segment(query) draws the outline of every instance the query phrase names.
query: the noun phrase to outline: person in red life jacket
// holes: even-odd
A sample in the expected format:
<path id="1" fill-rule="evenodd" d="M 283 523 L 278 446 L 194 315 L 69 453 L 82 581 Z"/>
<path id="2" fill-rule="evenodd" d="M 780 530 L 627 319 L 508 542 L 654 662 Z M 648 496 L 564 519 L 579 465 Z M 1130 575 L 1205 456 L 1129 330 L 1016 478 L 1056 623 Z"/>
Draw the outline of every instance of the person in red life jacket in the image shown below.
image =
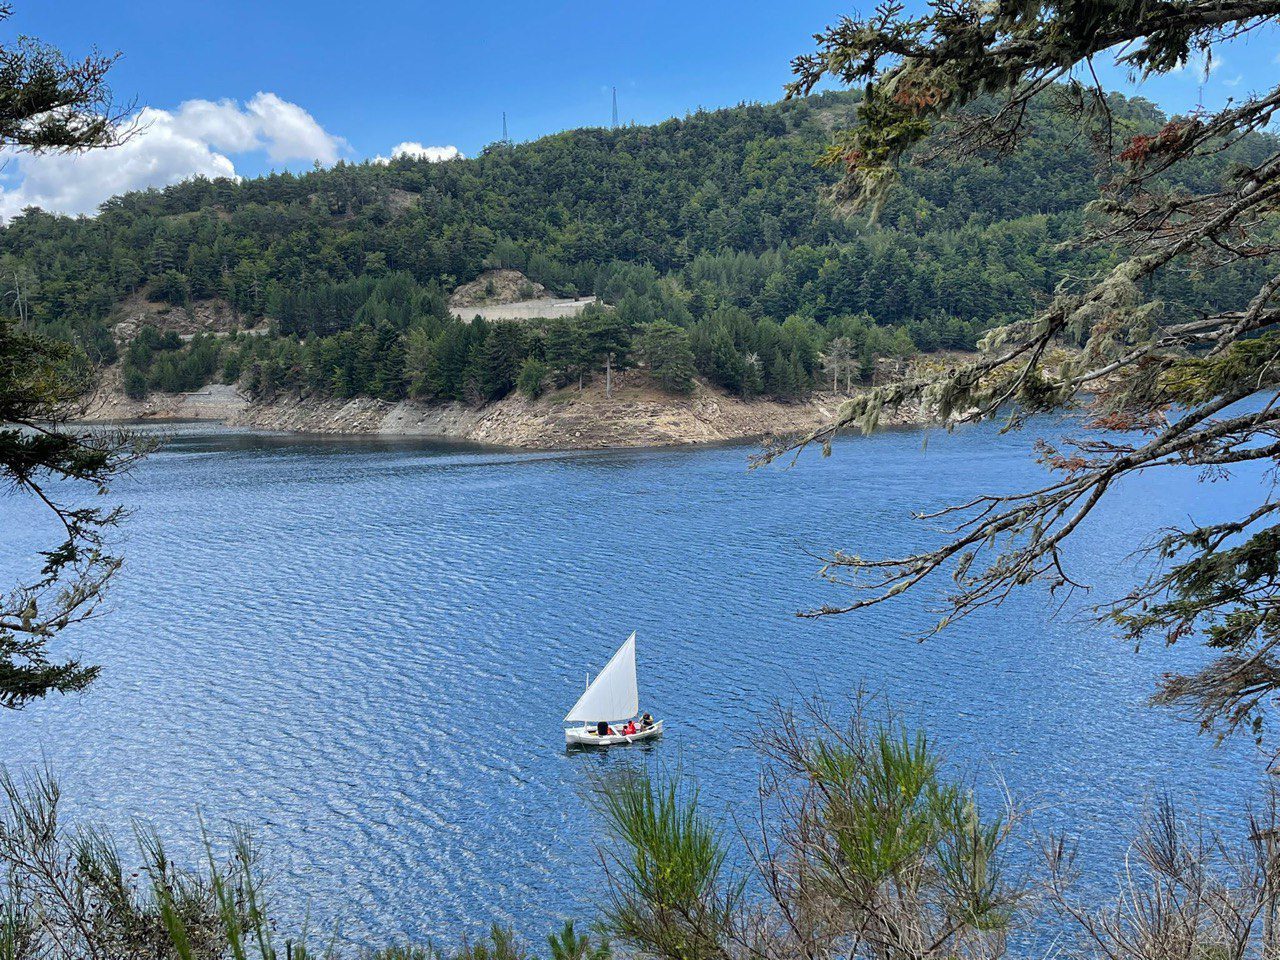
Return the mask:
<path id="1" fill-rule="evenodd" d="M 637 733 L 637 728 L 634 720 L 629 720 L 623 730 L 623 735 L 630 736 Z"/>

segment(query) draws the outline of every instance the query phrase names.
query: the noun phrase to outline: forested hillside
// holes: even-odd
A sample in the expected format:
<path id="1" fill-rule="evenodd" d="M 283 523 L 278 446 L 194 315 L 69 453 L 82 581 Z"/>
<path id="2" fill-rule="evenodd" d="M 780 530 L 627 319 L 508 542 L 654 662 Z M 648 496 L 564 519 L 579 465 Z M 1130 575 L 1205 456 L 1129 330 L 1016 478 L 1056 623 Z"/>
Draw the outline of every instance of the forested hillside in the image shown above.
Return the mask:
<path id="1" fill-rule="evenodd" d="M 1076 230 L 1097 188 L 1096 158 L 1070 118 L 1047 101 L 1036 108 L 1035 134 L 1017 155 L 990 166 L 972 162 L 910 170 L 876 225 L 837 217 L 821 200 L 834 175 L 814 165 L 834 126 L 849 122 L 854 101 L 845 93 L 705 113 L 648 127 L 575 130 L 521 145 L 494 144 L 479 157 L 434 163 L 406 158 L 234 182 L 200 180 L 112 199 L 93 220 L 28 211 L 0 230 L 0 281 L 24 324 L 77 341 L 95 363 L 122 361 L 128 392 L 189 390 L 212 380 L 240 381 L 259 398 L 290 390 L 324 396 L 485 402 L 519 387 L 531 395 L 593 375 L 604 364 L 645 364 L 668 390 L 687 390 L 696 371 L 728 391 L 790 398 L 837 377 L 843 385 L 867 376 L 877 357 L 972 346 L 982 329 L 1028 314 L 1068 272 L 1082 273 L 1100 265 L 1058 246 Z M 446 299 L 454 287 L 498 267 L 516 269 L 561 295 L 597 294 L 609 305 L 556 321 L 465 323 L 450 317 Z M 267 326 L 267 335 L 201 335 L 188 342 L 165 330 L 164 312 L 125 339 L 112 334 L 124 302 L 183 306 L 218 301 L 242 328 Z M 1237 302 L 1261 280 L 1222 270 L 1209 276 L 1167 275 L 1157 280 L 1167 316 Z M 1213 182 L 1237 159 L 1275 149 L 1256 135 L 1184 175 Z M 1115 98 L 1116 120 L 1130 132 L 1157 130 L 1166 120 L 1148 103 Z"/>

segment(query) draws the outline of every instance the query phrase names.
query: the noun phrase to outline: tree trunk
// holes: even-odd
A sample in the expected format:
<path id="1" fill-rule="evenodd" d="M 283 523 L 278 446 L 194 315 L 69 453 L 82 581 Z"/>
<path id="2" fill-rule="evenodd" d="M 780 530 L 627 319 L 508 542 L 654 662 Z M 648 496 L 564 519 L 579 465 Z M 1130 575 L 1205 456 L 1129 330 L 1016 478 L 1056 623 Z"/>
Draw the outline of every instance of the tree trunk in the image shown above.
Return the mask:
<path id="1" fill-rule="evenodd" d="M 611 364 L 613 353 L 606 354 L 606 399 L 611 399 L 612 378 L 611 380 L 612 372 Z"/>

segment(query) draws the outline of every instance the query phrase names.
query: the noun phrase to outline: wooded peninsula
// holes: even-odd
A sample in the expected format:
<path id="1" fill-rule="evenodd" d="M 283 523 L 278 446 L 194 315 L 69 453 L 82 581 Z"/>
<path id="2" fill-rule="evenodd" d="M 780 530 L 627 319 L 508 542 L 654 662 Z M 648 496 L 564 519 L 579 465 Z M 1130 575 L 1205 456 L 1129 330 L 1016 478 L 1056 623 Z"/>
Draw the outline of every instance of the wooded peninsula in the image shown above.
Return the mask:
<path id="1" fill-rule="evenodd" d="M 919 355 L 973 350 L 985 331 L 1030 314 L 1051 298 L 1058 277 L 1093 273 L 1108 265 L 1106 248 L 1070 249 L 1104 177 L 1096 152 L 1056 97 L 1033 103 L 1030 134 L 1014 157 L 904 166 L 903 180 L 875 221 L 842 216 L 826 199 L 837 175 L 815 163 L 834 130 L 853 123 L 859 94 L 842 92 L 694 114 L 652 126 L 578 129 L 519 145 L 499 141 L 475 157 L 438 162 L 403 157 L 237 181 L 200 179 L 114 198 L 91 220 L 28 210 L 0 230 L 0 275 L 30 328 L 75 343 L 86 364 L 105 371 L 85 418 L 204 417 L 285 429 L 454 436 L 520 446 L 599 446 L 723 439 L 811 428 L 858 388 L 897 375 Z M 1150 281 L 1166 322 L 1243 304 L 1265 278 L 1256 260 L 1199 275 L 1163 270 Z M 1275 137 L 1256 132 L 1168 174 L 1171 187 L 1195 188 L 1275 150 Z M 1156 133 L 1168 120 L 1151 102 L 1111 95 L 1110 108 L 1125 137 Z M 551 302 L 570 301 L 543 318 L 486 319 L 485 303 Z"/>

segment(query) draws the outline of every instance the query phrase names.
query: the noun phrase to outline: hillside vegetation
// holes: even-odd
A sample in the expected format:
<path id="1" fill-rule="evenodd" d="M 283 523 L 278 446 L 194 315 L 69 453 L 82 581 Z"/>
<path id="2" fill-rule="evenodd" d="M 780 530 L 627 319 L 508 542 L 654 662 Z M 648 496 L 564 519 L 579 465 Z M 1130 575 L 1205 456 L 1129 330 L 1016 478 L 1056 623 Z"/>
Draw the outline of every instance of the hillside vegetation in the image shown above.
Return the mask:
<path id="1" fill-rule="evenodd" d="M 287 394 L 485 403 L 519 388 L 528 395 L 592 378 L 603 366 L 643 365 L 665 390 L 688 391 L 697 373 L 730 393 L 792 400 L 821 385 L 847 387 L 870 375 L 877 358 L 972 347 L 982 330 L 1029 314 L 1067 273 L 1095 270 L 1106 253 L 1061 250 L 1097 194 L 1096 157 L 1070 117 L 1048 100 L 1035 106 L 1035 135 L 1012 159 L 910 169 L 877 224 L 839 218 L 821 199 L 834 175 L 814 165 L 834 125 L 849 122 L 855 100 L 847 93 L 707 112 L 646 127 L 574 130 L 522 145 L 494 145 L 478 157 L 439 163 L 402 159 L 240 181 L 202 179 L 109 200 L 98 217 L 73 219 L 29 209 L 0 230 L 0 282 L 10 291 L 5 301 L 35 328 L 74 340 L 97 363 L 121 362 L 129 395 L 194 389 L 211 381 L 239 382 L 257 399 Z M 558 296 L 597 295 L 606 303 L 571 317 L 529 322 L 462 322 L 450 315 L 449 293 L 489 269 L 515 269 Z M 1209 275 L 1168 274 L 1155 280 L 1167 319 L 1241 300 L 1259 278 L 1222 270 Z M 166 307 L 179 316 L 230 314 L 232 328 L 256 328 L 254 336 L 227 330 L 184 339 L 166 324 Z M 1180 175 L 1214 183 L 1234 161 L 1275 148 L 1258 135 Z M 1158 129 L 1166 119 L 1147 102 L 1114 97 L 1116 117 L 1130 131 Z M 139 302 L 158 304 L 143 323 L 116 324 Z"/>

